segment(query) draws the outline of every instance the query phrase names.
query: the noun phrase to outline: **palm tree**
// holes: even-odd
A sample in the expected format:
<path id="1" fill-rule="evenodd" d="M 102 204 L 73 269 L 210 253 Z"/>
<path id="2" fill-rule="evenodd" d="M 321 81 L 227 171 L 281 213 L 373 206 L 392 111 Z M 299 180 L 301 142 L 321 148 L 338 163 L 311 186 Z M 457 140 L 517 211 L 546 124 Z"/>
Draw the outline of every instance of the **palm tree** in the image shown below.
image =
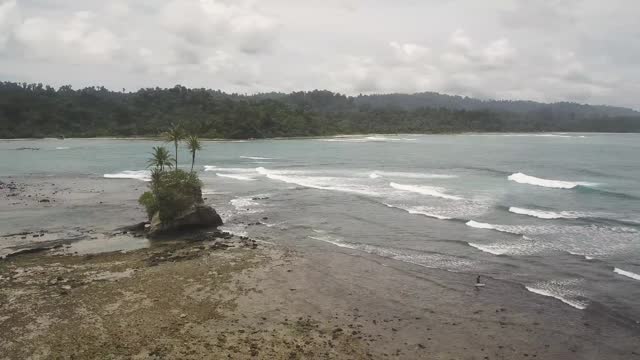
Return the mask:
<path id="1" fill-rule="evenodd" d="M 167 142 L 173 142 L 175 147 L 175 168 L 178 169 L 178 143 L 184 139 L 184 133 L 179 125 L 172 124 L 169 130 L 162 134 Z"/>
<path id="2" fill-rule="evenodd" d="M 201 144 L 199 138 L 195 135 L 190 135 L 186 137 L 186 141 L 188 150 L 190 151 L 192 155 L 192 159 L 191 172 L 193 172 L 193 169 L 195 161 L 196 152 L 201 150 Z"/>
<path id="3" fill-rule="evenodd" d="M 156 147 L 153 147 L 153 151 L 151 155 L 151 159 L 147 162 L 149 167 L 154 167 L 162 172 L 165 167 L 170 168 L 173 166 L 172 163 L 173 160 L 168 150 L 165 147 L 160 146 Z"/>

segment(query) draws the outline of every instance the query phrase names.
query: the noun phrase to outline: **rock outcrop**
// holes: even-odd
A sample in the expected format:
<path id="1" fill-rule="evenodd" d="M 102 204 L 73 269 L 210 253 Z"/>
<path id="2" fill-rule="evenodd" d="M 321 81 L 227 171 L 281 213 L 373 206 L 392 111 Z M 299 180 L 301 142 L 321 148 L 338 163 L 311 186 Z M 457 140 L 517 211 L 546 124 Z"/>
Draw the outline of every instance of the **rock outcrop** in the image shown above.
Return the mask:
<path id="1" fill-rule="evenodd" d="M 149 227 L 148 236 L 152 238 L 172 234 L 179 232 L 202 228 L 215 227 L 223 225 L 222 219 L 212 207 L 198 203 L 174 219 L 163 224 L 160 219 L 159 213 L 154 214 Z"/>

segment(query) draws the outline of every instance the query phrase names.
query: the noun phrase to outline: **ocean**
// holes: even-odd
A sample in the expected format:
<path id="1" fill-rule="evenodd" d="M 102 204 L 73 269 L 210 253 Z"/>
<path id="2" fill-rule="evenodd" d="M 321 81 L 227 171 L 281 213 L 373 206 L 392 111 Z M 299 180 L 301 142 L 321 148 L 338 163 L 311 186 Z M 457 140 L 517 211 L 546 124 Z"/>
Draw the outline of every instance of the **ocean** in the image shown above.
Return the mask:
<path id="1" fill-rule="evenodd" d="M 389 135 L 338 136 L 329 138 L 239 141 L 205 141 L 195 163 L 204 185 L 204 196 L 223 216 L 228 231 L 266 241 L 336 247 L 404 262 L 420 267 L 475 274 L 521 284 L 535 296 L 551 296 L 578 310 L 601 306 L 626 319 L 640 322 L 640 195 L 640 134 L 601 134 L 548 133 L 538 134 Z M 128 192 L 134 183 L 142 188 L 149 175 L 145 167 L 151 148 L 161 142 L 142 140 L 86 139 L 0 140 L 0 180 L 24 177 L 107 179 Z M 0 234 L 25 230 L 23 223 L 5 218 L 1 220 Z M 190 155 L 184 150 L 178 155 L 182 168 L 190 168 Z"/>

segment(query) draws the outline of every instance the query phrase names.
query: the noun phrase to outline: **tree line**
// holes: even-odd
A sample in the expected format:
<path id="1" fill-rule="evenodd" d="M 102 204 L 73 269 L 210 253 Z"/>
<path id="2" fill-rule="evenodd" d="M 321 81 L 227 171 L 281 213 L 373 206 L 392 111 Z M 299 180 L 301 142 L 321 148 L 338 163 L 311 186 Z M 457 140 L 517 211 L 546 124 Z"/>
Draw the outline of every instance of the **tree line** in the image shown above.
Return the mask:
<path id="1" fill-rule="evenodd" d="M 0 138 L 50 137 L 157 136 L 172 123 L 180 123 L 186 131 L 204 138 L 219 138 L 238 139 L 372 133 L 446 133 L 469 132 L 535 132 L 550 131 L 573 132 L 640 132 L 640 113 L 624 108 L 582 105 L 569 103 L 545 104 L 530 102 L 486 102 L 474 99 L 430 93 L 407 95 L 398 94 L 349 96 L 322 90 L 287 93 L 270 93 L 251 95 L 229 94 L 216 90 L 187 88 L 179 85 L 172 88 L 146 88 L 134 92 L 114 91 L 101 87 L 89 87 L 76 90 L 69 86 L 63 86 L 57 89 L 39 84 L 0 82 Z"/>

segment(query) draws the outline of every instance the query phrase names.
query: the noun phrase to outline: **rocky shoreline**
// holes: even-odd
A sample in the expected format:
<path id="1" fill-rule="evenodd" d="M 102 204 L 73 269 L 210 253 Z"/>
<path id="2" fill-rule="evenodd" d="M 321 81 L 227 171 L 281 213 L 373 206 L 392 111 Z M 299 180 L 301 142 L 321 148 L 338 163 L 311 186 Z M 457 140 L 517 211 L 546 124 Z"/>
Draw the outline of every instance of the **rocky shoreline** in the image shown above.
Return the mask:
<path id="1" fill-rule="evenodd" d="M 425 268 L 323 243 L 272 239 L 274 244 L 211 230 L 150 242 L 139 231 L 141 226 L 121 227 L 145 219 L 134 198 L 145 186 L 132 180 L 125 185 L 97 178 L 33 179 L 5 179 L 0 194 L 0 213 L 13 224 L 0 239 L 0 249 L 25 250 L 0 260 L 0 360 L 29 358 L 120 359 L 368 359 L 640 359 L 640 325 L 628 319 L 617 319 L 595 305 L 584 311 L 571 308 L 552 298 L 534 296 L 519 285 L 487 278 L 482 289 L 475 288 L 475 276 Z M 246 225 L 260 226 L 254 219 Z"/>

